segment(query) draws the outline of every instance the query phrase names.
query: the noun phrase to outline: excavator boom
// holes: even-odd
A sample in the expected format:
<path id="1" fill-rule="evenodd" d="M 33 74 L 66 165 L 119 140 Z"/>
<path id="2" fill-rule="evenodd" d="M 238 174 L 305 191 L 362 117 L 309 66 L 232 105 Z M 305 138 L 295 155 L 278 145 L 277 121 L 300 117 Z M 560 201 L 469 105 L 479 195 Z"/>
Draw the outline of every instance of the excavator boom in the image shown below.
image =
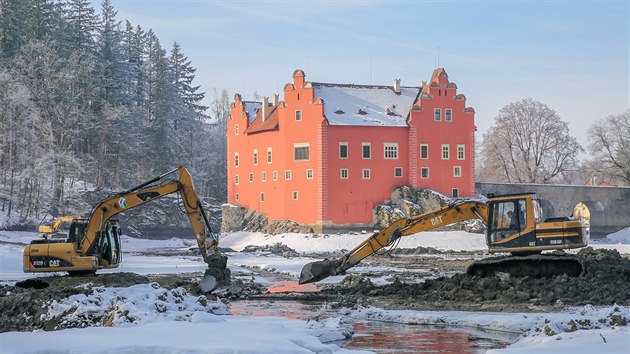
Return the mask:
<path id="1" fill-rule="evenodd" d="M 384 229 L 375 233 L 341 258 L 313 262 L 304 266 L 301 272 L 299 283 L 301 284 L 319 281 L 333 275 L 343 274 L 348 269 L 359 263 L 360 261 L 386 247 L 393 245 L 400 237 L 409 236 L 422 231 L 427 231 L 442 226 L 465 220 L 477 218 L 485 222 L 488 216 L 488 206 L 484 201 L 470 200 L 458 200 L 443 208 L 410 218 L 405 218 L 397 220 Z"/>

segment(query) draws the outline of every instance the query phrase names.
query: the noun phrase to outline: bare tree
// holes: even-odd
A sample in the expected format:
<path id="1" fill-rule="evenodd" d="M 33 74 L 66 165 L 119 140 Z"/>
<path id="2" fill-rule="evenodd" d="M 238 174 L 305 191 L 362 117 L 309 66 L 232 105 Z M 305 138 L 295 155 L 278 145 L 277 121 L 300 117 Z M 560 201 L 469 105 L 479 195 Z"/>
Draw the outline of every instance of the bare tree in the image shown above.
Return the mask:
<path id="1" fill-rule="evenodd" d="M 630 109 L 622 113 L 609 116 L 594 123 L 588 131 L 589 143 L 589 149 L 592 155 L 592 159 L 590 162 L 596 176 L 609 182 L 618 183 L 625 185 L 630 185 Z"/>
<path id="2" fill-rule="evenodd" d="M 525 183 L 550 183 L 567 182 L 571 172 L 576 170 L 578 165 L 577 155 L 584 150 L 573 136 L 569 135 L 568 124 L 562 120 L 555 111 L 542 103 L 529 98 L 504 106 L 495 119 L 495 123 L 484 136 L 482 145 L 481 156 L 482 165 L 480 169 L 480 178 L 493 181 Z"/>

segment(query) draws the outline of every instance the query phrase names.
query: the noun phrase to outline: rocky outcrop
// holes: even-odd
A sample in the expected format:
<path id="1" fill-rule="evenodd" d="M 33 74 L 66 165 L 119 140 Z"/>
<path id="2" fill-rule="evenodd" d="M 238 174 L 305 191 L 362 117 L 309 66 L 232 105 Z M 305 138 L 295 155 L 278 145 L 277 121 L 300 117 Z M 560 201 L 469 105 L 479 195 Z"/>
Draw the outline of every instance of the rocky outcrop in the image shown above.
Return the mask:
<path id="1" fill-rule="evenodd" d="M 257 231 L 270 234 L 291 233 L 312 233 L 315 231 L 310 227 L 288 220 L 276 220 L 269 222 L 267 216 L 256 212 L 256 211 L 239 206 L 228 204 L 222 205 L 222 217 L 221 232 L 248 231 Z"/>
<path id="2" fill-rule="evenodd" d="M 386 203 L 376 206 L 375 211 L 377 226 L 382 228 L 386 227 L 397 220 L 407 217 L 413 217 L 445 206 L 450 202 L 450 198 L 432 190 L 428 189 L 415 189 L 407 186 L 395 188 L 391 194 L 391 200 Z"/>

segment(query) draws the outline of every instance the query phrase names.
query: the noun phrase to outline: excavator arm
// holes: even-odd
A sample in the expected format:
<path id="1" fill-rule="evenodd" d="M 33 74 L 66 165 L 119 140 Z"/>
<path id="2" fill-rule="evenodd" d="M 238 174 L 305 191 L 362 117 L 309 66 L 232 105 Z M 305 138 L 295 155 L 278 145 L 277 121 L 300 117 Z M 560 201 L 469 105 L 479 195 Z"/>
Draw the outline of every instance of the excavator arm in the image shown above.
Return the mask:
<path id="1" fill-rule="evenodd" d="M 92 255 L 95 251 L 99 234 L 104 231 L 107 221 L 117 214 L 178 191 L 181 197 L 192 227 L 195 233 L 198 246 L 205 261 L 208 249 L 218 250 L 218 235 L 213 232 L 206 214 L 194 188 L 191 176 L 184 166 L 179 167 L 129 190 L 116 194 L 105 199 L 95 206 L 89 217 L 85 232 L 79 244 L 80 252 L 84 255 Z M 176 180 L 171 180 L 158 185 L 150 185 L 157 182 L 178 171 L 180 177 Z"/>
<path id="2" fill-rule="evenodd" d="M 362 260 L 384 248 L 392 245 L 403 236 L 409 236 L 422 231 L 427 231 L 442 226 L 469 219 L 479 219 L 485 223 L 488 218 L 488 206 L 486 202 L 474 200 L 458 200 L 449 205 L 437 210 L 413 217 L 400 219 L 394 222 L 387 227 L 375 233 L 341 258 L 333 259 L 327 259 L 306 264 L 301 271 L 299 282 L 301 284 L 319 281 L 333 275 L 343 274 L 348 269 L 356 265 Z"/>

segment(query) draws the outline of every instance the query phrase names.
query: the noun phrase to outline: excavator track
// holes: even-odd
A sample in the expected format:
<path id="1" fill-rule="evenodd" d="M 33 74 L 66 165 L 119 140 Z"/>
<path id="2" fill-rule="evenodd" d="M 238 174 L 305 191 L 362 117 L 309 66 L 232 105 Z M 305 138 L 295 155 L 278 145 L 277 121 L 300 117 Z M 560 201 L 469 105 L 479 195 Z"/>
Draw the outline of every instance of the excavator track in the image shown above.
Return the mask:
<path id="1" fill-rule="evenodd" d="M 485 277 L 492 276 L 496 273 L 507 273 L 514 277 L 523 277 L 527 276 L 536 278 L 549 277 L 565 274 L 572 277 L 580 276 L 583 272 L 585 267 L 583 259 L 575 255 L 565 254 L 552 254 L 536 254 L 524 256 L 507 256 L 486 258 L 475 262 L 468 267 L 467 272 L 469 275 Z"/>

